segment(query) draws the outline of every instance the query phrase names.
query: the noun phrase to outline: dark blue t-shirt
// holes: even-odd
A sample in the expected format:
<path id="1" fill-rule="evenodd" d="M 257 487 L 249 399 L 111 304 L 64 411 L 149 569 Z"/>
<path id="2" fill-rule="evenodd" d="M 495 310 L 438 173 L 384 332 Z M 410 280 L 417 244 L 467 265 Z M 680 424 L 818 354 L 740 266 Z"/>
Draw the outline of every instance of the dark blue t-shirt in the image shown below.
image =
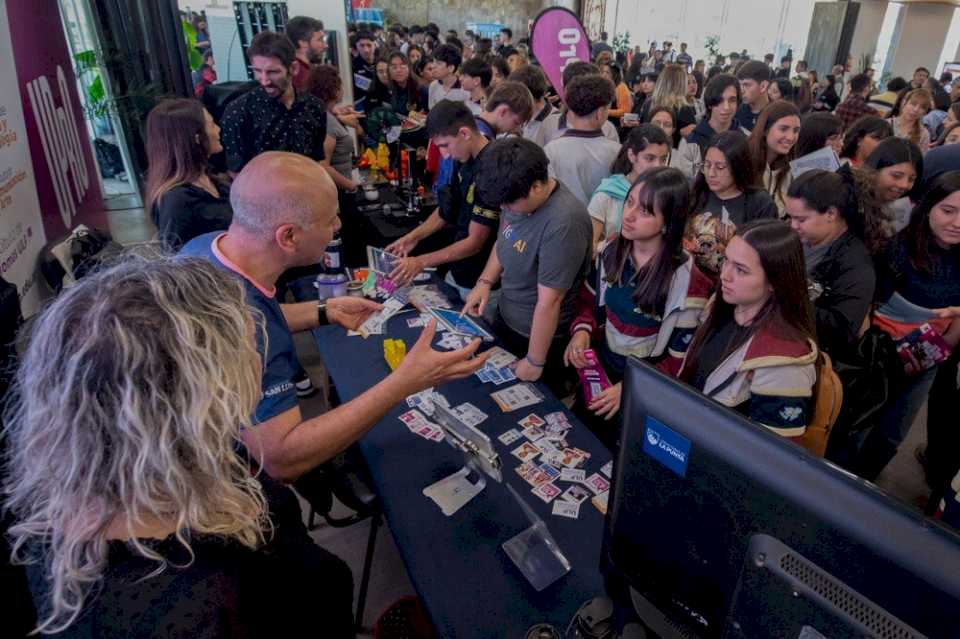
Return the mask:
<path id="1" fill-rule="evenodd" d="M 299 365 L 291 332 L 275 296 L 266 294 L 231 264 L 226 264 L 213 249 L 213 243 L 224 233 L 213 232 L 196 237 L 183 246 L 180 255 L 199 257 L 207 260 L 240 278 L 244 285 L 248 305 L 263 315 L 268 348 L 264 349 L 264 335 L 259 324 L 257 330 L 257 349 L 262 359 L 262 397 L 253 416 L 253 423 L 257 424 L 277 416 L 297 406 L 298 402 L 294 381 Z"/>

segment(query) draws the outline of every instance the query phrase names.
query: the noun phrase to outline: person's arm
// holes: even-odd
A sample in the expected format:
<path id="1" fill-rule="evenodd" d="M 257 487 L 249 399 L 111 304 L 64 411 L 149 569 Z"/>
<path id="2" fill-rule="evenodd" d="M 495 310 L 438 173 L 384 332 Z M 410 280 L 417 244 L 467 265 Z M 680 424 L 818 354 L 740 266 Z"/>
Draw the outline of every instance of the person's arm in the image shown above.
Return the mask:
<path id="1" fill-rule="evenodd" d="M 334 137 L 327 134 L 324 143 L 324 159 L 319 162 L 325 169 L 337 186 L 345 191 L 353 191 L 359 186 L 350 179 L 344 176 L 331 165 L 330 160 L 334 151 L 336 141 Z"/>
<path id="2" fill-rule="evenodd" d="M 616 118 L 620 118 L 626 113 L 630 112 L 631 107 L 630 100 L 629 91 L 626 90 L 626 87 L 621 84 L 616 89 L 616 99 L 617 105 L 615 109 L 609 109 L 609 117 Z"/>
<path id="3" fill-rule="evenodd" d="M 267 474 L 276 479 L 289 482 L 340 453 L 361 437 L 397 403 L 411 394 L 447 381 L 469 376 L 484 365 L 487 355 L 471 358 L 481 342 L 476 340 L 466 348 L 449 352 L 434 351 L 430 346 L 435 333 L 435 321 L 431 321 L 416 343 L 394 372 L 356 398 L 320 416 L 304 421 L 297 406 L 242 432 L 243 441 L 251 454 L 259 460 Z"/>
<path id="4" fill-rule="evenodd" d="M 440 209 L 436 208 L 426 220 L 408 233 L 386 247 L 386 252 L 403 257 L 407 256 L 420 241 L 432 235 L 445 227 L 447 223 L 442 217 L 440 213 Z"/>
<path id="5" fill-rule="evenodd" d="M 476 317 L 482 315 L 489 298 L 492 287 L 499 281 L 502 272 L 502 268 L 497 255 L 497 242 L 492 248 L 486 265 L 475 286 L 468 295 L 462 311 Z"/>
<path id="6" fill-rule="evenodd" d="M 825 293 L 814 305 L 817 334 L 828 341 L 832 335 L 835 339 L 841 337 L 848 343 L 854 343 L 873 300 L 876 282 L 873 264 L 868 261 L 861 265 L 848 264 L 833 282 L 827 282 L 829 293 Z"/>
<path id="7" fill-rule="evenodd" d="M 960 317 L 955 317 L 946 331 L 943 335 L 944 341 L 952 348 L 956 348 L 960 340 Z"/>
<path id="8" fill-rule="evenodd" d="M 526 381 L 536 381 L 542 375 L 548 353 L 552 340 L 556 333 L 561 307 L 566 291 L 555 289 L 542 285 L 537 286 L 538 297 L 534 312 L 527 353 L 525 357 L 519 361 L 516 367 L 516 374 L 519 379 Z"/>
<path id="9" fill-rule="evenodd" d="M 350 330 L 355 330 L 373 313 L 380 309 L 381 305 L 365 298 L 353 297 L 338 297 L 328 299 L 326 303 L 326 316 L 329 323 L 338 325 Z M 318 304 L 315 300 L 297 303 L 279 305 L 291 332 L 296 332 L 313 329 L 319 326 Z"/>
<path id="10" fill-rule="evenodd" d="M 445 247 L 436 251 L 422 255 L 402 258 L 389 277 L 399 285 L 404 285 L 425 269 L 457 261 L 477 254 L 482 250 L 492 232 L 492 228 L 472 221 L 469 226 L 468 236 Z"/>

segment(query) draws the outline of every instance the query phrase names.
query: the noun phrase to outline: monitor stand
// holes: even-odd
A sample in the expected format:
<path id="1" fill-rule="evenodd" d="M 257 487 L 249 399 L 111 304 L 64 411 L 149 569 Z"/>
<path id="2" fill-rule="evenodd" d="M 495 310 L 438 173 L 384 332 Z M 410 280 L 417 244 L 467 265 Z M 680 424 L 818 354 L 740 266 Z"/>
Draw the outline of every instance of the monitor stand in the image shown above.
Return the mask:
<path id="1" fill-rule="evenodd" d="M 423 489 L 423 494 L 430 498 L 438 505 L 445 516 L 451 516 L 482 491 L 486 485 L 486 476 L 478 464 L 474 455 L 465 453 L 465 466 L 456 472 Z"/>
<path id="2" fill-rule="evenodd" d="M 550 533 L 545 523 L 526 503 L 510 484 L 506 484 L 507 489 L 519 504 L 532 525 L 502 544 L 503 549 L 520 571 L 537 591 L 541 591 L 571 571 L 571 565 Z"/>

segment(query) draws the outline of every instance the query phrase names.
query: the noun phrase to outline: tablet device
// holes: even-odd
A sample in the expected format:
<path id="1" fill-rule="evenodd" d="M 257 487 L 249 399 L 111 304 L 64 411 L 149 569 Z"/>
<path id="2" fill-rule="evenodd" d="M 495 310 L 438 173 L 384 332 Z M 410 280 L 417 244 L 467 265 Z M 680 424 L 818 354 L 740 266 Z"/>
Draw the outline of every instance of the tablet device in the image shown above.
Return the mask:
<path id="1" fill-rule="evenodd" d="M 465 315 L 461 316 L 460 312 L 455 310 L 439 308 L 428 308 L 428 310 L 437 320 L 442 325 L 448 330 L 456 334 L 479 338 L 485 341 L 494 341 L 494 337 L 469 316 Z"/>

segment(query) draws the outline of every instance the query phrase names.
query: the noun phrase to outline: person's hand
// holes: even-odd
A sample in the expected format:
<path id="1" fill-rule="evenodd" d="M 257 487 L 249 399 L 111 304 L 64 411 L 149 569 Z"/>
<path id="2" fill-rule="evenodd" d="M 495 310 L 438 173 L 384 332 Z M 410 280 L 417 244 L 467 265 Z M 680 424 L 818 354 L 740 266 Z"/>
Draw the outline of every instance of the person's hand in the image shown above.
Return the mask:
<path id="1" fill-rule="evenodd" d="M 426 326 L 418 339 L 391 376 L 400 381 L 405 386 L 404 396 L 457 379 L 468 377 L 483 367 L 490 355 L 490 350 L 473 358 L 482 341 L 475 339 L 467 346 L 461 349 L 447 352 L 434 350 L 431 345 L 436 333 L 436 320 L 432 319 Z"/>
<path id="2" fill-rule="evenodd" d="M 355 129 L 359 128 L 359 118 L 363 117 L 363 114 L 355 113 L 344 115 L 336 115 L 337 119 L 346 127 L 354 128 Z"/>
<path id="3" fill-rule="evenodd" d="M 621 127 L 626 128 L 631 128 L 639 126 L 640 124 L 639 120 L 629 119 L 621 119 Z"/>
<path id="4" fill-rule="evenodd" d="M 388 276 L 398 286 L 404 286 L 414 279 L 420 273 L 424 270 L 425 266 L 422 256 L 416 257 L 404 257 L 398 260 L 395 267 Z"/>
<path id="5" fill-rule="evenodd" d="M 956 306 L 952 307 L 947 307 L 933 310 L 933 312 L 940 318 L 948 319 L 953 318 L 953 319 L 960 318 L 960 306 Z"/>
<path id="6" fill-rule="evenodd" d="M 332 110 L 335 115 L 338 116 L 362 115 L 354 109 L 353 105 L 341 105 L 339 106 L 335 106 Z"/>
<path id="7" fill-rule="evenodd" d="M 461 311 L 473 316 L 481 316 L 489 300 L 491 290 L 488 284 L 477 282 L 466 298 L 465 305 Z"/>
<path id="8" fill-rule="evenodd" d="M 327 300 L 327 317 L 331 324 L 337 324 L 349 330 L 356 330 L 372 314 L 382 309 L 382 305 L 367 299 L 358 297 L 337 297 Z"/>
<path id="9" fill-rule="evenodd" d="M 542 375 L 543 371 L 543 367 L 537 367 L 530 363 L 528 359 L 524 357 L 511 365 L 517 378 L 523 381 L 537 381 Z"/>
<path id="10" fill-rule="evenodd" d="M 577 368 L 583 368 L 589 364 L 584 356 L 584 351 L 590 346 L 591 336 L 590 332 L 583 330 L 577 330 L 572 337 L 564 353 L 564 363 L 568 366 L 572 365 Z"/>
<path id="11" fill-rule="evenodd" d="M 407 257 L 412 250 L 417 246 L 418 240 L 407 235 L 406 235 L 392 243 L 385 248 L 385 252 L 401 257 Z"/>
<path id="12" fill-rule="evenodd" d="M 588 407 L 591 411 L 607 420 L 612 419 L 620 409 L 622 390 L 622 383 L 617 383 L 601 392 Z"/>

